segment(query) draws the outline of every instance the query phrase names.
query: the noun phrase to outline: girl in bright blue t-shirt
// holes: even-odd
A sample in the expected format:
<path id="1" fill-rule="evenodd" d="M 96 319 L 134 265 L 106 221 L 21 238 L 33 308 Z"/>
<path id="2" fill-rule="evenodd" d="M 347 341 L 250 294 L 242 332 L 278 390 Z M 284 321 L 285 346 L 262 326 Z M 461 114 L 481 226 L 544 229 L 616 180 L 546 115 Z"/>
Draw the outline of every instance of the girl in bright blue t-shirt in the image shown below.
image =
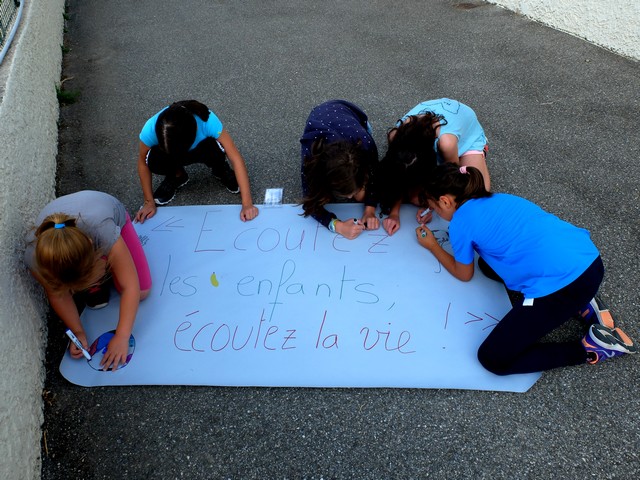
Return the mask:
<path id="1" fill-rule="evenodd" d="M 478 359 L 487 370 L 499 375 L 534 372 L 584 363 L 596 363 L 606 358 L 638 351 L 633 341 L 621 330 L 611 323 L 607 326 L 593 299 L 603 278 L 604 268 L 598 251 L 587 231 L 563 221 L 523 198 L 505 194 L 492 194 L 486 190 L 482 173 L 474 167 L 461 167 L 448 163 L 435 168 L 419 195 L 423 206 L 428 206 L 444 219 L 450 221 L 449 232 L 453 255 L 444 250 L 424 224 L 416 229 L 418 242 L 430 251 L 453 276 L 467 282 L 473 277 L 475 252 L 479 255 L 479 267 L 489 276 L 503 281 L 508 288 L 524 295 L 524 303 L 515 305 L 496 326 L 479 348 Z M 540 339 L 575 315 L 581 316 L 591 325 L 583 339 L 563 342 L 540 342 Z"/>

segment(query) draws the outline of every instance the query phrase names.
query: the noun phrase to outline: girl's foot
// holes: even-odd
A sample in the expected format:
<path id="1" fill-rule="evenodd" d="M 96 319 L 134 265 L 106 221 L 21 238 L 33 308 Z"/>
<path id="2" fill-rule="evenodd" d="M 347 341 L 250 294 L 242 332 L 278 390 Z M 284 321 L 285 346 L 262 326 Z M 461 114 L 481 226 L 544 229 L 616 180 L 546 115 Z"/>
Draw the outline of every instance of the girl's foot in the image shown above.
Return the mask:
<path id="1" fill-rule="evenodd" d="M 586 323 L 589 325 L 598 324 L 605 326 L 611 329 L 615 328 L 614 322 L 611 313 L 601 300 L 594 297 L 587 305 L 578 312 L 579 317 Z"/>
<path id="2" fill-rule="evenodd" d="M 227 161 L 224 158 L 219 161 L 211 168 L 213 177 L 221 181 L 221 182 L 227 189 L 231 193 L 237 194 L 240 191 L 238 185 L 234 172 L 231 168 Z"/>
<path id="3" fill-rule="evenodd" d="M 581 342 L 587 353 L 587 363 L 595 364 L 606 359 L 625 354 L 630 354 L 637 353 L 637 347 L 631 338 L 618 328 L 612 329 L 599 324 L 593 324 Z"/>
<path id="4" fill-rule="evenodd" d="M 189 178 L 186 171 L 180 176 L 175 176 L 167 175 L 158 187 L 154 193 L 154 200 L 157 205 L 165 205 L 172 201 L 178 189 L 188 183 Z"/>

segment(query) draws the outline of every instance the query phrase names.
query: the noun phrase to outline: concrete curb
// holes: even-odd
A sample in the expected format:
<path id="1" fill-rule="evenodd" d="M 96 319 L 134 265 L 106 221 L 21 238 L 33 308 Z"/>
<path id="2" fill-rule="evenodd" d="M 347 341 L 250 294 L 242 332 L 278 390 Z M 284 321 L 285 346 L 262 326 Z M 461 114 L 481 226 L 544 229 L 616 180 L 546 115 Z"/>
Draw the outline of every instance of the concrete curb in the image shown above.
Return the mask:
<path id="1" fill-rule="evenodd" d="M 0 410 L 0 479 L 40 478 L 41 454 L 42 395 L 46 307 L 41 290 L 27 272 L 22 261 L 24 235 L 41 207 L 54 196 L 57 146 L 57 122 L 59 113 L 55 87 L 60 78 L 63 35 L 64 0 L 35 0 L 25 4 L 23 15 L 11 47 L 0 68 L 0 76 L 5 82 L 0 112 L 0 135 L 3 145 L 0 154 L 0 254 L 2 260 L 0 267 L 0 327 L 3 333 L 0 337 L 0 360 L 4 367 L 0 372 L 0 394 L 3 404 Z"/>

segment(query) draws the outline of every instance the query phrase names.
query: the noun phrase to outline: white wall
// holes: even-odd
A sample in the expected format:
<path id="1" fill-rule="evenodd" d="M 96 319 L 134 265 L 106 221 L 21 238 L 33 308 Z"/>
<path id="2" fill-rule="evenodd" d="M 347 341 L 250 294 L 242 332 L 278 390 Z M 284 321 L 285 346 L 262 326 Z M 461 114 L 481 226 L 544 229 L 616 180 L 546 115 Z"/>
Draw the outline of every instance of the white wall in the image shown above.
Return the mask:
<path id="1" fill-rule="evenodd" d="M 496 4 L 552 27 L 575 35 L 595 44 L 604 47 L 624 56 L 640 60 L 640 0 L 489 0 L 490 3 Z"/>
<path id="2" fill-rule="evenodd" d="M 29 222 L 54 195 L 57 140 L 58 105 L 54 88 L 60 79 L 64 0 L 23 0 L 24 8 L 20 26 L 0 69 L 0 235 L 0 400 L 0 479 L 40 479 L 41 459 L 42 391 L 44 375 L 45 323 L 46 308 L 42 293 L 26 271 L 22 261 L 23 237 Z"/>

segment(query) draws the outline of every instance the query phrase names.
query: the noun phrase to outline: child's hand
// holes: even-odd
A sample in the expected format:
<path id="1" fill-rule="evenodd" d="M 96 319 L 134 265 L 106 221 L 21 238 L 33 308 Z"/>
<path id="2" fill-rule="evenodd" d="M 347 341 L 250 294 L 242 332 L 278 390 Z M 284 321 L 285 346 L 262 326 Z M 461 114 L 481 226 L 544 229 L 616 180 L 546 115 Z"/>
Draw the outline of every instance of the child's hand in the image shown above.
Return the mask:
<path id="1" fill-rule="evenodd" d="M 365 226 L 360 222 L 355 219 L 349 219 L 346 221 L 336 221 L 335 228 L 336 232 L 340 234 L 346 238 L 350 240 L 354 239 L 360 235 L 364 230 Z"/>
<path id="2" fill-rule="evenodd" d="M 146 200 L 143 205 L 135 215 L 134 222 L 144 223 L 145 220 L 154 216 L 157 210 L 156 205 L 154 201 L 150 202 Z"/>
<path id="3" fill-rule="evenodd" d="M 420 225 L 428 223 L 432 220 L 432 211 L 428 208 L 419 208 L 417 211 L 416 215 L 416 219 L 417 223 L 422 224 Z"/>
<path id="4" fill-rule="evenodd" d="M 129 336 L 119 335 L 116 330 L 116 333 L 107 346 L 107 350 L 102 359 L 100 365 L 104 371 L 111 369 L 114 372 L 120 364 L 125 364 L 128 355 L 129 343 Z"/>
<path id="5" fill-rule="evenodd" d="M 84 358 L 82 351 L 71 341 L 69 344 L 69 349 L 71 357 L 75 359 Z M 80 333 L 74 333 L 75 335 L 82 344 L 85 349 L 88 350 L 88 344 L 85 332 L 83 331 Z"/>
<path id="6" fill-rule="evenodd" d="M 375 214 L 369 214 L 365 213 L 361 220 L 361 222 L 365 227 L 365 229 L 370 230 L 376 230 L 380 227 L 380 222 L 378 218 Z"/>
<path id="7" fill-rule="evenodd" d="M 416 234 L 419 244 L 430 251 L 434 245 L 438 245 L 437 240 L 433 234 L 430 229 L 423 225 L 416 228 Z"/>
<path id="8" fill-rule="evenodd" d="M 391 236 L 397 231 L 399 230 L 400 226 L 400 222 L 399 215 L 391 214 L 383 220 L 383 227 L 387 234 Z"/>
<path id="9" fill-rule="evenodd" d="M 240 214 L 240 218 L 243 222 L 252 220 L 258 216 L 259 212 L 258 208 L 253 205 L 247 207 L 243 206 Z"/>

